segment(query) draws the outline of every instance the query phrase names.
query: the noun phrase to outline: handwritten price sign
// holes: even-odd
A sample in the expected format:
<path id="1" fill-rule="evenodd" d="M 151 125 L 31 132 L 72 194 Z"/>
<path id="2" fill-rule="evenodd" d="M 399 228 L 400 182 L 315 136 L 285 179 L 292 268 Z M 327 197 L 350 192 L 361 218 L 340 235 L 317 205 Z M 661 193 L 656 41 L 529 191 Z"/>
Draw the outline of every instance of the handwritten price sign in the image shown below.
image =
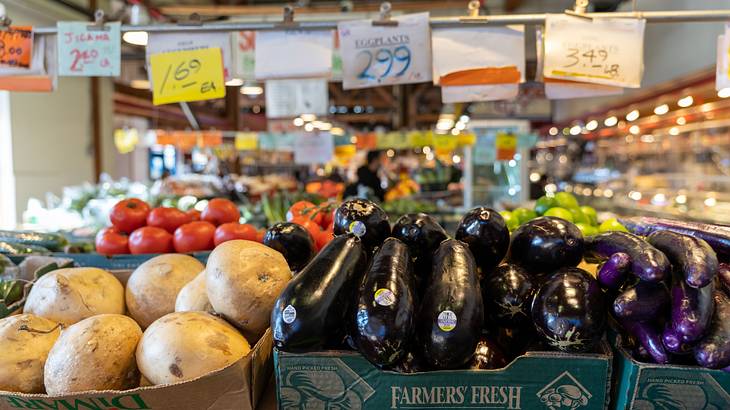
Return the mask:
<path id="1" fill-rule="evenodd" d="M 204 48 L 206 49 L 191 50 L 154 54 L 150 57 L 153 91 L 153 103 L 156 105 L 187 101 L 197 101 L 225 97 L 225 91 L 222 54 L 220 48 Z"/>
<path id="2" fill-rule="evenodd" d="M 15 67 L 29 68 L 31 63 L 33 47 L 33 33 L 31 27 L 11 27 L 7 30 L 0 30 L 0 65 Z"/>
<path id="3" fill-rule="evenodd" d="M 371 20 L 342 22 L 338 26 L 343 68 L 343 89 L 353 89 L 387 85 L 427 82 L 432 80 L 429 13 L 419 13 L 396 18 L 398 26 L 373 26 Z"/>
<path id="4" fill-rule="evenodd" d="M 639 88 L 643 73 L 643 52 L 645 19 L 610 19 L 598 18 L 590 20 L 570 16 L 549 14 L 546 20 L 544 76 L 548 78 L 563 79 L 622 87 Z"/>
<path id="5" fill-rule="evenodd" d="M 57 22 L 58 33 L 57 38 L 59 61 L 59 75 L 64 76 L 120 76 L 121 49 L 120 42 L 120 22 L 109 23 L 101 28 L 81 22 Z"/>

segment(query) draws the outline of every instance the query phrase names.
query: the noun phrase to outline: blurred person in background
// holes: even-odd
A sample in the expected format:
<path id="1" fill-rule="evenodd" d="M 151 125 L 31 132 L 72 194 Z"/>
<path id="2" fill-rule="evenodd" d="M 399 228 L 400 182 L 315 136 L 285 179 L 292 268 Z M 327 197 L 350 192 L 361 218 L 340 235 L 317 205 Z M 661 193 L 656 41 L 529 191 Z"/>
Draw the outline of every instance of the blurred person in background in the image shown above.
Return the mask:
<path id="1" fill-rule="evenodd" d="M 384 157 L 383 151 L 377 150 L 367 152 L 366 164 L 357 169 L 357 181 L 353 184 L 348 186 L 344 194 L 345 197 L 357 196 L 362 197 L 368 195 L 363 195 L 364 191 L 370 191 L 375 198 L 382 202 L 385 196 L 385 191 L 381 184 L 381 179 L 379 173 L 383 165 Z"/>

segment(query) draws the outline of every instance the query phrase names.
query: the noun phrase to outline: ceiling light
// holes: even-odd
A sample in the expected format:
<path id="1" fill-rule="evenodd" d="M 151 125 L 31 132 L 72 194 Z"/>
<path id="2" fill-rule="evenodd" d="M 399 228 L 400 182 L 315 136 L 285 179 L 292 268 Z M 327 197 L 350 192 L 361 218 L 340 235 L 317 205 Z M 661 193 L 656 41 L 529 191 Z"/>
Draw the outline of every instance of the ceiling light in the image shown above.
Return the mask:
<path id="1" fill-rule="evenodd" d="M 650 134 L 645 134 L 640 137 L 640 141 L 646 143 L 653 143 L 655 140 L 654 136 Z"/>
<path id="2" fill-rule="evenodd" d="M 320 123 L 319 129 L 325 131 L 330 131 L 333 127 L 331 123 L 325 122 L 321 124 Z"/>
<path id="3" fill-rule="evenodd" d="M 712 197 L 709 197 L 704 200 L 704 204 L 709 207 L 714 207 L 717 203 L 717 202 L 716 198 Z"/>
<path id="4" fill-rule="evenodd" d="M 140 89 L 149 90 L 151 85 L 149 81 L 141 79 L 131 80 L 130 85 L 131 87 L 136 89 Z"/>
<path id="5" fill-rule="evenodd" d="M 663 115 L 669 112 L 669 107 L 667 104 L 663 104 L 656 107 L 655 106 L 654 113 L 657 115 Z"/>
<path id="6" fill-rule="evenodd" d="M 461 162 L 461 158 L 460 156 L 455 154 L 455 155 L 452 156 L 452 162 L 456 164 L 460 163 Z"/>
<path id="7" fill-rule="evenodd" d="M 679 194 L 675 199 L 676 203 L 681 204 L 685 204 L 687 201 L 687 196 L 683 194 Z"/>
<path id="8" fill-rule="evenodd" d="M 315 120 L 316 119 L 316 115 L 312 114 L 304 114 L 300 115 L 300 117 L 303 121 L 307 122 L 311 122 Z"/>
<path id="9" fill-rule="evenodd" d="M 685 125 L 686 123 L 687 122 L 685 117 L 679 117 L 676 119 L 676 123 L 679 125 Z"/>
<path id="10" fill-rule="evenodd" d="M 559 131 L 557 127 L 551 127 L 548 132 L 549 134 L 549 135 L 553 136 L 557 135 Z"/>
<path id="11" fill-rule="evenodd" d="M 639 126 L 635 125 L 634 125 L 629 128 L 629 132 L 630 132 L 635 135 L 640 133 L 640 129 Z"/>
<path id="12" fill-rule="evenodd" d="M 691 96 L 687 96 L 680 99 L 679 99 L 677 103 L 679 107 L 686 108 L 691 106 L 694 102 L 693 97 Z"/>
<path id="13" fill-rule="evenodd" d="M 470 117 L 467 115 L 462 115 L 459 117 L 459 121 L 464 123 L 468 123 L 470 121 Z"/>
<path id="14" fill-rule="evenodd" d="M 123 40 L 128 43 L 134 45 L 142 46 L 146 46 L 148 42 L 148 33 L 144 31 L 130 31 L 123 34 Z"/>
<path id="15" fill-rule="evenodd" d="M 264 91 L 262 87 L 260 86 L 244 86 L 240 88 L 240 93 L 244 95 L 253 96 L 261 95 Z"/>
<path id="16" fill-rule="evenodd" d="M 671 127 L 669 131 L 669 134 L 674 136 L 679 135 L 679 129 L 676 127 Z"/>
<path id="17" fill-rule="evenodd" d="M 234 87 L 241 86 L 245 83 L 244 82 L 242 79 L 236 78 L 232 78 L 232 79 L 226 82 L 225 85 L 228 86 Z"/>
<path id="18" fill-rule="evenodd" d="M 728 88 L 724 88 L 718 91 L 718 97 L 722 98 L 726 98 L 730 97 L 730 87 L 726 87 Z"/>
<path id="19" fill-rule="evenodd" d="M 590 120 L 586 125 L 586 129 L 590 131 L 591 131 L 595 130 L 598 126 L 598 121 L 594 120 Z"/>
<path id="20" fill-rule="evenodd" d="M 572 126 L 569 131 L 571 135 L 575 135 L 573 136 L 580 134 L 581 130 L 582 130 L 581 126 L 577 125 Z"/>
<path id="21" fill-rule="evenodd" d="M 304 125 L 304 120 L 302 118 L 298 117 L 293 120 L 293 124 L 298 127 Z"/>
<path id="22" fill-rule="evenodd" d="M 460 134 L 460 132 L 457 128 L 453 128 L 452 130 L 451 128 L 451 134 L 455 136 Z"/>
<path id="23" fill-rule="evenodd" d="M 314 125 L 311 123 L 306 123 L 304 126 L 305 131 L 310 132 L 312 132 L 314 129 Z"/>
<path id="24" fill-rule="evenodd" d="M 344 129 L 343 129 L 339 127 L 334 127 L 332 128 L 331 128 L 330 132 L 332 135 L 343 136 L 344 134 Z M 356 137 L 353 136 L 355 139 L 356 142 Z M 353 143 L 355 143 L 354 141 Z"/>
<path id="25" fill-rule="evenodd" d="M 625 117 L 627 121 L 633 121 L 639 118 L 640 116 L 640 115 L 639 111 L 635 109 L 627 114 L 626 117 Z"/>
<path id="26" fill-rule="evenodd" d="M 455 128 L 459 130 L 464 130 L 466 128 L 466 124 L 463 122 L 460 121 L 455 124 Z"/>
<path id="27" fill-rule="evenodd" d="M 610 127 L 614 126 L 618 123 L 618 119 L 616 116 L 612 116 L 607 118 L 604 120 L 604 125 L 608 127 Z"/>

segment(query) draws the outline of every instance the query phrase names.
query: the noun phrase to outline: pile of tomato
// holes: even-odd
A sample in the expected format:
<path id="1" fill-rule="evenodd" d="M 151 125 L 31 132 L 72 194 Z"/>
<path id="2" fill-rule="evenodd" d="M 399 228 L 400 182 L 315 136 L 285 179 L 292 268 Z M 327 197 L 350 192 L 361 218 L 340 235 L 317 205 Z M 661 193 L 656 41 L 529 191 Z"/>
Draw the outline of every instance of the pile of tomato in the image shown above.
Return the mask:
<path id="1" fill-rule="evenodd" d="M 219 198 L 211 199 L 202 212 L 192 210 L 185 212 L 176 208 L 166 207 L 151 208 L 146 202 L 135 198 L 122 200 L 115 205 L 110 214 L 111 226 L 101 230 L 97 235 L 95 240 L 97 252 L 104 255 L 166 253 L 173 252 L 184 253 L 211 250 L 219 244 L 228 240 L 242 239 L 262 242 L 264 230 L 258 231 L 251 224 L 239 224 L 240 213 L 236 205 L 230 200 Z"/>
<path id="2" fill-rule="evenodd" d="M 288 211 L 286 215 L 287 222 L 292 222 L 301 225 L 310 233 L 318 251 L 322 248 L 334 237 L 333 233 L 334 225 L 334 214 L 337 204 L 333 202 L 324 202 L 318 206 L 308 201 L 300 201 L 293 204 Z"/>

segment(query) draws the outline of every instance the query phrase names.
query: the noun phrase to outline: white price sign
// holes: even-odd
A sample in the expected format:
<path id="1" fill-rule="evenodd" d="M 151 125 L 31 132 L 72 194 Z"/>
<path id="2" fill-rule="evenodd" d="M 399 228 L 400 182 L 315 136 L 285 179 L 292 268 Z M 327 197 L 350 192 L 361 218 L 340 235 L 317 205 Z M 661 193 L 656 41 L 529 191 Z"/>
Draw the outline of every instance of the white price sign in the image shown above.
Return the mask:
<path id="1" fill-rule="evenodd" d="M 727 24 L 726 26 L 724 35 L 719 35 L 717 42 L 716 90 L 718 91 L 730 88 L 730 24 Z"/>
<path id="2" fill-rule="evenodd" d="M 299 165 L 322 164 L 328 163 L 332 160 L 334 149 L 334 137 L 328 132 L 320 133 L 305 133 L 297 135 L 294 147 L 294 162 Z"/>
<path id="3" fill-rule="evenodd" d="M 544 77 L 632 88 L 640 88 L 643 71 L 643 56 L 645 19 L 615 19 L 603 18 L 587 19 L 559 14 L 547 14 L 545 26 L 545 46 Z"/>
<path id="4" fill-rule="evenodd" d="M 386 85 L 428 82 L 432 80 L 429 13 L 418 13 L 394 18 L 399 24 L 392 26 L 373 25 L 371 20 L 348 21 L 339 23 L 338 28 L 343 67 L 343 89 L 355 89 Z"/>

